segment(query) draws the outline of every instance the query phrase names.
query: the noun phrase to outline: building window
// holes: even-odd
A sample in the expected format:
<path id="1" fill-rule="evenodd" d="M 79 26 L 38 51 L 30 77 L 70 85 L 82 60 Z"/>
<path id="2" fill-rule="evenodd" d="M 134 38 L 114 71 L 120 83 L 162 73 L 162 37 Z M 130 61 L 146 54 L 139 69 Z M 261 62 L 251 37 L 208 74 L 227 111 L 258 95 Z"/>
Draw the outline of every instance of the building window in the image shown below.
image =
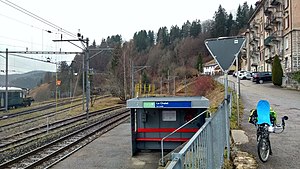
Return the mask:
<path id="1" fill-rule="evenodd" d="M 289 38 L 287 37 L 285 37 L 284 42 L 285 49 L 288 50 L 289 46 Z"/>
<path id="2" fill-rule="evenodd" d="M 284 9 L 288 8 L 289 4 L 289 0 L 284 0 Z"/>
<path id="3" fill-rule="evenodd" d="M 289 28 L 289 15 L 287 15 L 284 19 L 284 28 L 287 29 Z"/>

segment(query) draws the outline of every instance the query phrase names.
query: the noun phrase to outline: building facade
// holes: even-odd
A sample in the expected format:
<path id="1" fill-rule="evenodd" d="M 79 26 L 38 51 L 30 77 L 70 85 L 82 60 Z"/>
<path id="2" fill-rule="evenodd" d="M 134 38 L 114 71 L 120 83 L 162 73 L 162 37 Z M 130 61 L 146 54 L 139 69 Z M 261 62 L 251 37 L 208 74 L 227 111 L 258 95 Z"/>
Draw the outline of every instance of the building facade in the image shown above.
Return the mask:
<path id="1" fill-rule="evenodd" d="M 281 62 L 284 73 L 294 72 L 300 70 L 300 0 L 261 0 L 257 2 L 255 11 L 249 21 L 249 28 L 246 34 L 247 40 L 246 46 L 247 50 L 246 65 L 245 65 L 247 70 L 256 71 L 272 71 L 272 62 L 275 55 L 278 55 L 281 60 Z"/>

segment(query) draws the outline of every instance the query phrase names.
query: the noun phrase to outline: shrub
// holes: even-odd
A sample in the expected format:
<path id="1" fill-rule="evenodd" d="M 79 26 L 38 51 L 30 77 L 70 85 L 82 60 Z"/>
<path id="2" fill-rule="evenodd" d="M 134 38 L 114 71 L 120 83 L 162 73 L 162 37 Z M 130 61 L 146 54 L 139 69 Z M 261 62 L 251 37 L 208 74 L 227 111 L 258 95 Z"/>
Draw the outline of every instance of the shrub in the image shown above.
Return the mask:
<path id="1" fill-rule="evenodd" d="M 198 77 L 195 83 L 194 88 L 194 94 L 197 95 L 203 96 L 206 95 L 206 94 L 214 89 L 216 85 L 216 83 L 211 76 L 201 76 L 199 77 Z"/>
<path id="2" fill-rule="evenodd" d="M 272 81 L 274 85 L 281 86 L 282 84 L 283 71 L 282 68 L 278 55 L 275 55 L 272 68 Z"/>
<path id="3" fill-rule="evenodd" d="M 292 79 L 293 79 L 299 83 L 300 83 L 300 71 L 298 71 L 294 73 L 292 77 Z"/>

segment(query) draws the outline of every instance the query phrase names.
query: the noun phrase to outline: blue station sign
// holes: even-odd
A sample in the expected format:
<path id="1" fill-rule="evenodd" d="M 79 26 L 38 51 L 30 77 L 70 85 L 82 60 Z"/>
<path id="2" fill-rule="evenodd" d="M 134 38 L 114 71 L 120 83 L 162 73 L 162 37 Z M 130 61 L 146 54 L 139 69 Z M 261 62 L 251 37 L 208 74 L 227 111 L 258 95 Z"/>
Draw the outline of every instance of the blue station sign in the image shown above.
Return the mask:
<path id="1" fill-rule="evenodd" d="M 191 108 L 192 104 L 191 106 L 191 101 L 161 101 L 149 102 L 145 101 L 147 102 L 143 102 L 143 107 L 146 108 Z"/>

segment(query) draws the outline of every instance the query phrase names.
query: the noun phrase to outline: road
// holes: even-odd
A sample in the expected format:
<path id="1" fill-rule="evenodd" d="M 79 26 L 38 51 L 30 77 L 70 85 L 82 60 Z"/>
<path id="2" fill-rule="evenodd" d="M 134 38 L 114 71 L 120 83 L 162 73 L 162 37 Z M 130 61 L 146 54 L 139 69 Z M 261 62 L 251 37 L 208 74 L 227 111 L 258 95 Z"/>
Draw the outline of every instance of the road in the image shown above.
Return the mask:
<path id="1" fill-rule="evenodd" d="M 292 90 L 276 87 L 271 83 L 257 84 L 249 80 L 241 80 L 241 98 L 243 102 L 244 106 L 244 114 L 241 120 L 241 128 L 245 131 L 249 138 L 249 142 L 241 146 L 241 150 L 248 152 L 254 156 L 258 163 L 260 169 L 268 169 L 299 168 L 300 164 L 300 119 L 300 92 L 298 91 Z M 262 99 L 269 100 L 271 107 L 278 113 L 277 117 L 281 119 L 282 116 L 286 115 L 290 118 L 286 123 L 286 129 L 283 133 L 279 134 L 271 134 L 270 137 L 272 148 L 273 154 L 266 163 L 262 163 L 259 159 L 257 154 L 256 141 L 256 130 L 253 124 L 248 123 L 248 119 L 249 113 L 251 109 L 256 107 L 257 102 Z M 236 79 L 231 76 L 228 79 L 236 81 Z"/>

